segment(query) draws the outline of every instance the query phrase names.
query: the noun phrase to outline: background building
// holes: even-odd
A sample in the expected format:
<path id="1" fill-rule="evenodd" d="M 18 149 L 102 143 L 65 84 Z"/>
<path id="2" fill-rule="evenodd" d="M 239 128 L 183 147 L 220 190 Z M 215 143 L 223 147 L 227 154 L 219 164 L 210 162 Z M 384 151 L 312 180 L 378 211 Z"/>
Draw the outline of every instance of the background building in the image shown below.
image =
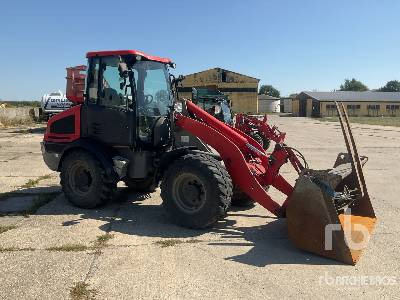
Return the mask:
<path id="1" fill-rule="evenodd" d="M 279 98 L 270 96 L 265 94 L 260 94 L 262 95 L 258 95 L 258 113 L 261 114 L 272 112 L 280 112 L 280 105 L 281 99 Z"/>
<path id="2" fill-rule="evenodd" d="M 292 111 L 292 104 L 293 98 L 291 97 L 283 97 L 285 98 L 281 98 L 280 107 L 280 111 L 286 113 L 291 113 Z"/>
<path id="3" fill-rule="evenodd" d="M 192 87 L 202 87 L 212 89 L 217 89 L 227 95 L 231 101 L 232 109 L 235 113 L 239 112 L 248 113 L 258 113 L 258 99 L 257 99 L 259 79 L 219 68 L 214 68 L 207 70 L 187 75 L 186 75 L 179 90 L 180 93 L 180 97 L 191 98 Z"/>
<path id="4" fill-rule="evenodd" d="M 400 92 L 381 92 L 367 91 L 363 92 L 345 91 L 337 91 L 333 92 L 301 92 L 297 97 L 293 99 L 292 106 L 292 112 L 293 116 L 321 117 L 337 115 L 335 101 L 340 101 L 345 102 L 345 105 L 350 116 L 400 116 Z"/>

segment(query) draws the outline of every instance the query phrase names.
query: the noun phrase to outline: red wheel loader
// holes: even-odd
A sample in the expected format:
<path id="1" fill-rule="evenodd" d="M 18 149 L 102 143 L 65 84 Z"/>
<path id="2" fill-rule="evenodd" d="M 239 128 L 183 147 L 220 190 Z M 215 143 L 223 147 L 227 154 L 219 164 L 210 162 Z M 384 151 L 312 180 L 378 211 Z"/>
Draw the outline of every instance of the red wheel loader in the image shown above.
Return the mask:
<path id="1" fill-rule="evenodd" d="M 270 146 L 271 140 L 279 144 L 283 144 L 285 137 L 285 133 L 279 131 L 279 129 L 275 126 L 271 126 L 267 123 L 268 119 L 267 115 L 264 116 L 262 120 L 261 120 L 254 116 L 250 116 L 245 114 L 237 114 L 236 117 L 235 127 L 241 131 L 251 136 L 259 142 L 260 146 L 261 144 L 266 151 Z"/>
<path id="2" fill-rule="evenodd" d="M 341 153 L 331 170 L 312 170 L 302 164 L 291 148 L 283 143 L 277 143 L 272 153 L 268 155 L 256 141 L 239 130 L 223 123 L 189 101 L 176 101 L 173 87 L 177 80 L 168 71 L 174 65 L 170 59 L 153 56 L 134 50 L 87 52 L 88 63 L 86 74 L 82 74 L 86 67 L 68 69 L 67 78 L 67 97 L 76 104 L 68 110 L 58 114 L 49 120 L 42 144 L 43 158 L 49 168 L 60 172 L 62 188 L 68 200 L 79 207 L 90 208 L 100 205 L 113 198 L 118 180 L 138 188 L 151 190 L 161 182 L 161 194 L 163 205 L 173 221 L 180 225 L 192 228 L 204 228 L 212 225 L 225 214 L 230 205 L 233 184 L 237 186 L 252 199 L 276 216 L 287 218 L 289 237 L 299 248 L 350 264 L 356 263 L 376 222 L 363 175 L 362 166 L 367 159 L 358 155 L 344 108 L 338 104 L 348 153 Z M 179 129 L 187 131 L 215 150 L 218 154 L 201 150 L 192 146 L 176 146 L 173 133 Z M 280 167 L 289 161 L 300 175 L 293 188 L 279 173 Z M 288 197 L 280 205 L 267 194 L 268 186 L 273 186 Z"/>

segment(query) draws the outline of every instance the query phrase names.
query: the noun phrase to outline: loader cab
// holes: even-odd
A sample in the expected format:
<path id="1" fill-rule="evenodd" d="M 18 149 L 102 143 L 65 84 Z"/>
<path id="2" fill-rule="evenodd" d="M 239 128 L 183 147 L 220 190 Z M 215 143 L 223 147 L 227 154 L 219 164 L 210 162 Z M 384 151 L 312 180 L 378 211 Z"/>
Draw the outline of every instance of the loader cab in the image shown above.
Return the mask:
<path id="1" fill-rule="evenodd" d="M 230 101 L 227 96 L 223 94 L 223 93 L 216 89 L 198 88 L 192 88 L 192 99 L 194 103 L 221 121 L 227 124 L 231 124 L 233 123 L 231 107 Z"/>
<path id="2" fill-rule="evenodd" d="M 150 149 L 167 146 L 170 139 L 170 117 L 173 99 L 170 88 L 170 82 L 167 62 L 159 58 L 151 59 L 145 55 L 141 55 L 137 53 L 119 53 L 110 50 L 110 52 L 88 53 L 88 64 L 85 99 L 82 109 L 82 136 L 95 139 L 111 146 L 125 146 L 142 149 Z"/>

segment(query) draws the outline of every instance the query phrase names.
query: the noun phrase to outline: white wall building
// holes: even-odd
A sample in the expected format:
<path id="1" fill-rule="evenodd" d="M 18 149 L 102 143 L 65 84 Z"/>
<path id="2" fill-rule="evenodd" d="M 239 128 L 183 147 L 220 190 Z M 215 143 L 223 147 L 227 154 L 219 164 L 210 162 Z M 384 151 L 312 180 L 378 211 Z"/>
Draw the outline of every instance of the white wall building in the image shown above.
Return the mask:
<path id="1" fill-rule="evenodd" d="M 280 98 L 273 97 L 268 95 L 262 94 L 263 95 L 258 95 L 258 113 L 261 114 L 275 112 L 280 112 Z"/>

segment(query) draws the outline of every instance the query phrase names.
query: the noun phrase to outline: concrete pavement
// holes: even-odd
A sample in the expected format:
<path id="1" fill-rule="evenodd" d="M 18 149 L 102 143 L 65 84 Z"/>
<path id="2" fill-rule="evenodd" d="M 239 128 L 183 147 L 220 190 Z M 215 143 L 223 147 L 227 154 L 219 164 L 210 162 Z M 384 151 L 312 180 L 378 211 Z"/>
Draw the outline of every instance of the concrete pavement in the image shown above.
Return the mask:
<path id="1" fill-rule="evenodd" d="M 259 205 L 249 210 L 231 210 L 226 219 L 218 223 L 215 228 L 199 231 L 182 228 L 172 224 L 163 210 L 158 190 L 151 195 L 130 193 L 121 185 L 117 200 L 100 209 L 92 210 L 79 209 L 70 205 L 60 192 L 58 174 L 47 169 L 41 159 L 39 142 L 43 136 L 40 130 L 2 129 L 0 135 L 0 202 L 9 201 L 21 194 L 36 200 L 42 195 L 38 206 L 24 208 L 25 216 L 14 213 L 0 217 L 0 226 L 5 230 L 0 235 L 0 294 L 3 299 L 30 298 L 52 299 L 57 298 L 67 299 L 75 295 L 88 295 L 99 299 L 110 298 L 200 299 L 207 298 L 228 299 L 279 298 L 352 298 L 356 297 L 381 298 L 399 298 L 400 272 L 400 226 L 398 221 L 400 209 L 398 179 L 400 175 L 400 128 L 359 125 L 353 125 L 360 153 L 369 157 L 365 172 L 368 187 L 379 222 L 368 248 L 357 265 L 353 267 L 300 251 L 294 247 L 288 239 L 285 220 L 277 220 Z M 345 150 L 339 124 L 319 122 L 311 119 L 270 116 L 270 122 L 287 132 L 287 143 L 303 152 L 312 168 L 330 168 L 339 152 Z M 356 284 L 363 275 L 381 279 L 377 284 Z M 293 183 L 296 175 L 288 166 L 282 171 Z M 76 288 L 79 281 L 87 284 L 86 290 Z M 272 196 L 284 200 L 275 190 L 271 189 Z M 343 284 L 346 280 L 339 276 L 349 276 L 350 280 Z M 98 244 L 107 235 L 104 243 Z"/>

